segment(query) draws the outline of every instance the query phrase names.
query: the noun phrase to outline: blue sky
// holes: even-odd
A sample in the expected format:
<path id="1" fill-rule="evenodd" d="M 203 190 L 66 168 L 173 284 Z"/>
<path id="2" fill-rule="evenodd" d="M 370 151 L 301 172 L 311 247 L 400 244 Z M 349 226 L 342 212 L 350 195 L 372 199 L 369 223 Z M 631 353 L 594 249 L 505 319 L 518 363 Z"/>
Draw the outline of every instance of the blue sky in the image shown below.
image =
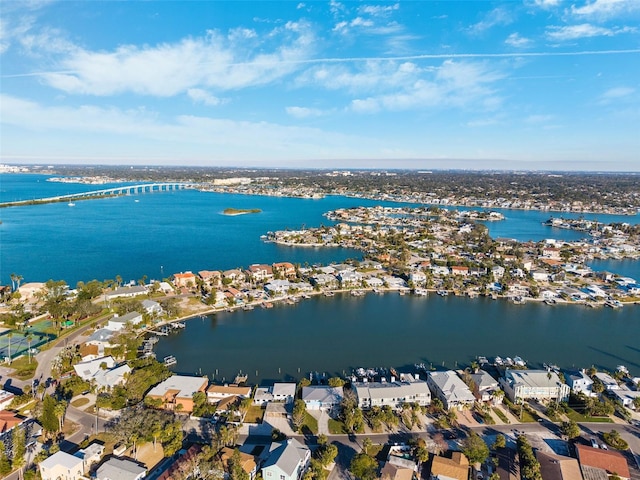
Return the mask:
<path id="1" fill-rule="evenodd" d="M 144 164 L 281 167 L 530 169 L 640 171 L 640 0 L 562 0 L 407 2 L 234 1 L 128 2 L 17 0 L 0 2 L 0 95 L 1 161 L 5 163 L 41 163 Z"/>

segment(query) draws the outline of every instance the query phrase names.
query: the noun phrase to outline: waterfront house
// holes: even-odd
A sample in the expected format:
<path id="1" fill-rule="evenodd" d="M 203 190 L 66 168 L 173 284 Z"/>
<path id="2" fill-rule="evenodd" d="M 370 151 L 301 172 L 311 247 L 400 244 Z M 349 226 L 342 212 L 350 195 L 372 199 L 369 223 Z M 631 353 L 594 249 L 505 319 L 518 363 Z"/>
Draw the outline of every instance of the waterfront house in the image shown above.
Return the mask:
<path id="1" fill-rule="evenodd" d="M 434 265 L 430 267 L 432 272 L 434 275 L 443 276 L 448 276 L 450 273 L 449 268 L 445 266 Z"/>
<path id="2" fill-rule="evenodd" d="M 203 283 L 209 287 L 218 288 L 222 286 L 222 272 L 218 271 L 213 271 L 203 270 L 198 272 L 198 276 L 202 279 Z"/>
<path id="3" fill-rule="evenodd" d="M 338 273 L 337 277 L 339 281 L 343 287 L 360 285 L 363 277 L 361 273 L 349 270 L 343 270 Z"/>
<path id="4" fill-rule="evenodd" d="M 620 453 L 616 451 L 600 449 L 578 444 L 576 444 L 576 453 L 584 479 L 594 479 L 609 478 L 610 475 L 616 475 L 624 480 L 630 479 L 631 475 L 626 458 Z"/>
<path id="5" fill-rule="evenodd" d="M 384 382 L 355 382 L 352 386 L 355 391 L 358 401 L 358 406 L 362 409 L 369 409 L 376 406 L 380 407 L 389 406 L 395 410 L 401 409 L 404 404 L 416 403 L 422 406 L 428 406 L 431 402 L 431 393 L 426 381 L 417 380 L 412 382 L 402 382 L 398 381 Z"/>
<path id="6" fill-rule="evenodd" d="M 178 375 L 173 375 L 154 387 L 145 396 L 152 400 L 159 400 L 161 408 L 175 411 L 178 405 L 182 405 L 181 412 L 191 413 L 193 410 L 193 395 L 197 392 L 205 392 L 208 382 L 207 377 L 197 377 Z"/>
<path id="7" fill-rule="evenodd" d="M 501 266 L 497 265 L 498 266 L 494 266 L 490 269 L 494 279 L 497 280 L 501 279 L 504 275 L 505 272 L 505 268 Z"/>
<path id="8" fill-rule="evenodd" d="M 270 402 L 281 402 L 288 403 L 293 402 L 294 398 L 295 398 L 297 385 L 293 383 L 276 382 L 272 386 L 266 387 L 259 387 L 255 390 L 253 403 L 256 405 L 264 405 Z"/>
<path id="9" fill-rule="evenodd" d="M 531 270 L 530 274 L 533 280 L 537 282 L 545 282 L 549 281 L 549 274 L 547 271 L 543 270 Z"/>
<path id="10" fill-rule="evenodd" d="M 89 361 L 77 363 L 73 367 L 77 376 L 84 380 L 90 381 L 99 370 L 104 369 L 109 369 L 115 367 L 115 360 L 110 356 L 103 357 L 100 357 Z"/>
<path id="11" fill-rule="evenodd" d="M 212 385 L 206 390 L 208 402 L 213 404 L 230 397 L 248 398 L 250 397 L 252 388 L 247 386 L 230 385 L 226 384 L 224 385 Z"/>
<path id="12" fill-rule="evenodd" d="M 618 390 L 620 387 L 617 382 L 612 376 L 605 372 L 596 372 L 595 377 L 601 381 L 607 391 L 611 391 Z"/>
<path id="13" fill-rule="evenodd" d="M 116 331 L 105 328 L 97 330 L 88 337 L 84 344 L 90 346 L 96 346 L 98 349 L 98 356 L 104 356 L 104 349 L 113 347 L 110 341 L 115 335 Z"/>
<path id="14" fill-rule="evenodd" d="M 150 315 L 159 315 L 163 313 L 163 310 L 161 306 L 158 302 L 151 300 L 146 299 L 142 301 L 142 306 L 145 312 Z"/>
<path id="15" fill-rule="evenodd" d="M 280 262 L 272 264 L 272 269 L 274 273 L 279 275 L 283 278 L 291 279 L 296 277 L 296 271 L 295 267 L 292 263 L 288 262 Z"/>
<path id="16" fill-rule="evenodd" d="M 68 480 L 86 480 L 84 473 L 84 463 L 82 459 L 62 451 L 58 451 L 39 463 L 40 477 L 44 480 L 57 480 L 61 479 Z"/>
<path id="17" fill-rule="evenodd" d="M 430 480 L 468 480 L 469 476 L 469 462 L 466 456 L 460 452 L 452 452 L 451 458 L 440 456 L 433 456 L 431 464 Z"/>
<path id="18" fill-rule="evenodd" d="M 426 275 L 423 271 L 419 270 L 416 270 L 411 272 L 408 279 L 416 285 L 424 285 L 427 279 Z"/>
<path id="19" fill-rule="evenodd" d="M 439 371 L 429 372 L 427 378 L 427 382 L 433 395 L 440 399 L 443 403 L 444 407 L 449 410 L 455 408 L 461 409 L 466 406 L 471 406 L 475 401 L 475 397 L 466 384 L 458 377 L 454 371 Z"/>
<path id="20" fill-rule="evenodd" d="M 317 386 L 305 386 L 302 390 L 302 399 L 305 403 L 308 410 L 329 410 L 339 405 L 343 398 L 343 387 Z"/>
<path id="21" fill-rule="evenodd" d="M 146 286 L 128 286 L 124 287 L 119 287 L 110 292 L 106 293 L 105 296 L 106 300 L 112 300 L 118 298 L 130 298 L 135 297 L 141 295 L 146 295 L 148 292 Z"/>
<path id="22" fill-rule="evenodd" d="M 96 473 L 96 480 L 140 480 L 146 476 L 147 468 L 141 464 L 132 460 L 123 458 L 112 457 L 97 468 Z"/>
<path id="23" fill-rule="evenodd" d="M 592 389 L 593 381 L 583 370 L 576 371 L 564 371 L 564 377 L 567 384 L 570 388 L 572 392 L 577 393 L 583 393 L 588 396 L 592 396 Z"/>
<path id="24" fill-rule="evenodd" d="M 478 370 L 478 372 L 470 374 L 470 376 L 473 381 L 474 387 L 473 394 L 478 401 L 485 402 L 501 402 L 502 396 L 499 397 L 494 394 L 499 390 L 499 382 L 484 370 Z"/>
<path id="25" fill-rule="evenodd" d="M 265 285 L 264 289 L 269 293 L 275 295 L 285 295 L 293 285 L 287 280 L 283 280 L 277 279 L 271 281 Z"/>
<path id="26" fill-rule="evenodd" d="M 257 282 L 261 282 L 273 279 L 273 270 L 270 265 L 262 264 L 253 264 L 248 267 L 248 273 L 252 280 Z"/>
<path id="27" fill-rule="evenodd" d="M 468 276 L 470 273 L 469 267 L 463 266 L 459 266 L 453 265 L 455 266 L 451 266 L 451 273 L 452 275 L 463 276 Z"/>
<path id="28" fill-rule="evenodd" d="M 92 378 L 98 388 L 108 390 L 115 386 L 124 384 L 128 376 L 132 370 L 127 363 L 121 365 L 110 369 L 104 370 L 101 369 L 96 372 Z"/>
<path id="29" fill-rule="evenodd" d="M 173 283 L 176 288 L 192 288 L 196 286 L 196 275 L 190 271 L 186 271 L 188 272 L 177 273 L 173 275 Z"/>
<path id="30" fill-rule="evenodd" d="M 512 402 L 517 402 L 523 400 L 554 401 L 565 401 L 569 399 L 570 387 L 561 380 L 557 373 L 544 370 L 516 370 L 508 369 L 505 371 L 504 378 L 499 379 L 505 393 Z"/>
<path id="31" fill-rule="evenodd" d="M 333 288 L 338 287 L 339 283 L 337 279 L 334 275 L 327 273 L 321 273 L 313 275 L 310 279 L 312 285 L 320 287 Z"/>
<path id="32" fill-rule="evenodd" d="M 636 410 L 633 403 L 635 399 L 640 398 L 640 391 L 636 390 L 632 390 L 627 387 L 623 385 L 618 389 L 611 391 L 615 399 L 619 401 L 623 406 L 631 409 Z"/>
<path id="33" fill-rule="evenodd" d="M 108 321 L 106 328 L 115 332 L 123 330 L 128 324 L 135 325 L 141 324 L 143 320 L 143 316 L 140 312 L 132 311 L 120 316 L 116 314 L 111 318 Z"/>
<path id="34" fill-rule="evenodd" d="M 381 288 L 385 285 L 383 280 L 375 276 L 365 277 L 364 281 L 367 286 L 373 288 Z"/>
<path id="35" fill-rule="evenodd" d="M 310 461 L 311 455 L 311 451 L 304 445 L 297 440 L 293 438 L 280 442 L 272 442 L 266 453 L 266 457 L 262 464 L 262 478 L 265 480 L 300 480 Z"/>
<path id="36" fill-rule="evenodd" d="M 573 458 L 552 453 L 546 453 L 539 450 L 535 450 L 536 458 L 540 464 L 540 472 L 543 480 L 582 480 L 582 475 L 578 461 Z"/>

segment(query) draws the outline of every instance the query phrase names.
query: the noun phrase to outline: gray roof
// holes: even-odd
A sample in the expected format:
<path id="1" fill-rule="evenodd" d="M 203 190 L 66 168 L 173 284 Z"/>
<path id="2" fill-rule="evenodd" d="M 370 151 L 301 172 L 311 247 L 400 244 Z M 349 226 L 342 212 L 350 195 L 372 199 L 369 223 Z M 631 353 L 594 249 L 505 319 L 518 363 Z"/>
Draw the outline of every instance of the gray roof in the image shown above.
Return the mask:
<path id="1" fill-rule="evenodd" d="M 147 290 L 145 286 L 132 286 L 130 287 L 120 287 L 106 294 L 107 296 L 128 295 L 134 295 L 147 293 Z"/>
<path id="2" fill-rule="evenodd" d="M 41 467 L 47 469 L 55 468 L 57 466 L 62 466 L 69 470 L 74 469 L 83 464 L 83 460 L 82 459 L 62 451 L 59 451 L 39 463 Z"/>
<path id="3" fill-rule="evenodd" d="M 296 391 L 296 383 L 283 383 L 275 382 L 272 388 L 272 394 L 275 396 L 288 396 L 295 397 Z"/>
<path id="4" fill-rule="evenodd" d="M 314 386 L 305 386 L 302 391 L 302 399 L 306 402 L 339 403 L 343 397 L 343 387 Z"/>
<path id="5" fill-rule="evenodd" d="M 295 439 L 289 439 L 283 442 L 272 443 L 269 450 L 269 455 L 263 464 L 263 468 L 267 468 L 275 465 L 291 477 L 299 466 L 305 461 L 305 458 L 309 451 L 307 447 Z"/>
<path id="6" fill-rule="evenodd" d="M 86 339 L 85 344 L 93 341 L 105 342 L 115 335 L 115 331 L 104 328 L 100 328 L 102 329 L 97 330 Z"/>
<path id="7" fill-rule="evenodd" d="M 115 316 L 110 319 L 110 321 L 114 321 L 118 322 L 125 323 L 129 321 L 132 321 L 142 316 L 142 314 L 138 312 L 134 311 L 133 312 L 129 312 L 121 316 Z"/>
<path id="8" fill-rule="evenodd" d="M 557 387 L 559 383 L 562 383 L 558 375 L 554 372 L 549 372 L 546 370 L 514 370 L 508 369 L 505 374 L 505 377 L 509 382 L 513 386 L 521 385 L 532 388 L 548 388 Z"/>
<path id="9" fill-rule="evenodd" d="M 130 460 L 122 459 L 113 457 L 99 467 L 96 472 L 97 480 L 134 480 L 140 476 L 141 474 L 146 472 L 146 468 Z"/>
<path id="10" fill-rule="evenodd" d="M 490 388 L 498 386 L 498 381 L 493 378 L 490 374 L 483 370 L 479 370 L 478 373 L 471 374 L 472 379 L 480 391 Z"/>
<path id="11" fill-rule="evenodd" d="M 430 395 L 430 391 L 426 382 L 422 381 L 417 381 L 413 382 L 372 382 L 354 383 L 359 398 L 368 397 L 374 399 L 382 399 L 392 397 L 396 398 L 417 395 Z"/>
<path id="12" fill-rule="evenodd" d="M 441 391 L 448 402 L 474 402 L 475 398 L 465 383 L 452 371 L 445 371 L 441 372 L 429 372 L 428 376 L 437 387 Z"/>
<path id="13" fill-rule="evenodd" d="M 203 384 L 208 382 L 206 378 L 202 377 L 198 377 L 177 375 L 174 375 L 152 388 L 148 393 L 148 395 L 162 396 L 169 390 L 178 390 L 179 392 L 177 396 L 183 398 L 187 398 L 192 397 L 195 392 L 199 391 Z"/>

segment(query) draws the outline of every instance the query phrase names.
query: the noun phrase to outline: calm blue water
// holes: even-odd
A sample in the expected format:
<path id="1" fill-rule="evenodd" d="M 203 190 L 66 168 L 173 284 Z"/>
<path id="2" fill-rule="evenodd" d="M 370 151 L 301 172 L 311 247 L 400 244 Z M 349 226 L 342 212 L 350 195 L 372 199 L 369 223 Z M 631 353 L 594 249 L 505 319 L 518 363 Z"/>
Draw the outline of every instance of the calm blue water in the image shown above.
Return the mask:
<path id="1" fill-rule="evenodd" d="M 219 194 L 191 191 L 178 191 L 135 196 L 83 201 L 77 201 L 75 208 L 63 203 L 0 209 L 0 282 L 7 284 L 11 273 L 22 274 L 25 282 L 63 279 L 73 286 L 77 281 L 113 279 L 117 274 L 126 280 L 136 280 L 145 275 L 149 278 L 163 278 L 179 271 L 244 267 L 252 263 L 287 261 L 298 263 L 328 263 L 349 258 L 361 258 L 361 252 L 345 249 L 317 249 L 284 247 L 262 242 L 259 237 L 269 231 L 287 228 L 293 229 L 331 224 L 321 213 L 337 208 L 376 205 L 380 202 L 334 196 L 318 200 Z M 502 210 L 507 217 L 507 221 L 487 223 L 491 236 L 531 240 L 554 238 L 569 240 L 583 238 L 579 232 L 541 226 L 551 213 L 534 211 Z M 0 179 L 0 201 L 37 198 L 107 188 L 114 185 L 89 185 L 46 182 L 47 176 L 32 174 L 1 174 Z M 227 207 L 261 209 L 262 213 L 254 215 L 226 216 L 220 214 Z M 606 222 L 626 221 L 636 223 L 639 216 L 600 216 L 592 216 Z"/>
<path id="2" fill-rule="evenodd" d="M 519 355 L 535 367 L 547 362 L 568 368 L 592 366 L 611 370 L 624 363 L 634 375 L 640 373 L 640 317 L 638 307 L 628 306 L 618 310 L 571 305 L 550 307 L 544 304 L 515 305 L 506 301 L 431 295 L 426 298 L 387 293 L 383 295 L 369 294 L 361 299 L 342 294 L 331 298 L 315 297 L 292 306 L 280 305 L 268 310 L 259 308 L 249 312 L 239 311 L 189 320 L 184 330 L 162 338 L 156 346 L 157 358 L 175 355 L 179 363 L 173 369 L 178 372 L 207 374 L 211 378 L 230 380 L 240 371 L 249 374 L 249 381 L 255 383 L 292 377 L 300 378 L 314 371 L 341 374 L 357 367 L 394 367 L 407 371 L 416 363 L 449 368 L 467 365 L 479 355 L 510 357 Z"/>

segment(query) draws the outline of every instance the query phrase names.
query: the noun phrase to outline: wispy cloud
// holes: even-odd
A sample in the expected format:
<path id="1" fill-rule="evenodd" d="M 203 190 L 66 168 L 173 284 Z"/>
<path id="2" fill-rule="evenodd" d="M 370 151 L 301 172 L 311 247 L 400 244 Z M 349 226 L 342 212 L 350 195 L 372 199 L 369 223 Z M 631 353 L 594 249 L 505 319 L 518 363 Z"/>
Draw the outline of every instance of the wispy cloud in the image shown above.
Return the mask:
<path id="1" fill-rule="evenodd" d="M 320 109 L 303 107 L 295 106 L 290 106 L 285 109 L 287 114 L 295 118 L 304 119 L 304 118 L 319 117 L 329 113 Z"/>
<path id="2" fill-rule="evenodd" d="M 549 39 L 557 41 L 573 40 L 581 38 L 585 38 L 603 36 L 613 36 L 626 33 L 636 32 L 638 29 L 631 27 L 621 27 L 607 28 L 585 23 L 584 24 L 564 26 L 551 26 L 547 28 L 546 35 Z"/>
<path id="3" fill-rule="evenodd" d="M 364 5 L 359 7 L 358 10 L 361 14 L 364 14 L 374 16 L 387 16 L 391 13 L 400 9 L 400 3 L 396 3 L 392 5 Z"/>
<path id="4" fill-rule="evenodd" d="M 573 15 L 587 17 L 591 17 L 595 20 L 604 20 L 633 12 L 640 12 L 640 3 L 636 0 L 593 0 L 580 7 L 572 5 L 570 10 Z"/>
<path id="5" fill-rule="evenodd" d="M 532 124 L 539 124 L 546 123 L 550 121 L 554 118 L 552 115 L 544 114 L 532 114 L 534 115 L 530 115 L 524 119 L 525 123 Z"/>
<path id="6" fill-rule="evenodd" d="M 187 94 L 194 102 L 201 103 L 208 106 L 217 106 L 221 104 L 222 100 L 215 96 L 205 90 L 196 88 L 191 88 L 187 90 Z"/>
<path id="7" fill-rule="evenodd" d="M 545 10 L 548 9 L 556 7 L 560 4 L 560 0 L 534 0 L 534 5 Z"/>
<path id="8" fill-rule="evenodd" d="M 469 30 L 472 34 L 477 35 L 481 34 L 496 26 L 503 26 L 511 24 L 513 21 L 513 14 L 503 6 L 501 6 L 492 10 L 479 22 L 470 26 Z"/>
<path id="9" fill-rule="evenodd" d="M 516 32 L 509 35 L 505 41 L 505 44 L 515 48 L 524 48 L 530 46 L 532 42 L 530 38 L 522 37 Z"/>
<path id="10" fill-rule="evenodd" d="M 602 96 L 604 98 L 611 99 L 615 99 L 619 98 L 626 97 L 636 92 L 635 88 L 627 87 L 615 87 L 606 91 Z"/>

